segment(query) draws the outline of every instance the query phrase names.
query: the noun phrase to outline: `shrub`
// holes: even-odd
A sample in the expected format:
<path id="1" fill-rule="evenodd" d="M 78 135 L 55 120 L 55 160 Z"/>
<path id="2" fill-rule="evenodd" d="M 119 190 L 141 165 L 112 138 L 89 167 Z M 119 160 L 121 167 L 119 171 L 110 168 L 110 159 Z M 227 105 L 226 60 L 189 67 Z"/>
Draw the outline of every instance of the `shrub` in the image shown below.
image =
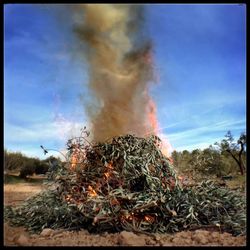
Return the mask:
<path id="1" fill-rule="evenodd" d="M 41 162 L 42 161 L 38 161 L 35 165 L 35 174 L 45 174 L 48 170 L 49 167 L 47 163 L 43 161 Z"/>
<path id="2" fill-rule="evenodd" d="M 35 159 L 29 158 L 26 157 L 25 162 L 22 168 L 21 168 L 19 176 L 22 178 L 27 178 L 27 176 L 33 175 L 35 172 Z"/>

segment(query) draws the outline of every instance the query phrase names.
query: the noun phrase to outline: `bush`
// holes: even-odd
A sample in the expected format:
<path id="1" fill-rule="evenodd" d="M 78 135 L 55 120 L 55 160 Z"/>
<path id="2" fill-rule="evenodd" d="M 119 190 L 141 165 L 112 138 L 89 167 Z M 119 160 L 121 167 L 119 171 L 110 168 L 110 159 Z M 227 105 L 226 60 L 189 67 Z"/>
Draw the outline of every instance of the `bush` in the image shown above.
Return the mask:
<path id="1" fill-rule="evenodd" d="M 40 162 L 40 161 L 36 163 L 35 166 L 35 174 L 45 174 L 48 170 L 49 167 L 47 163 L 43 162 Z"/>
<path id="2" fill-rule="evenodd" d="M 26 180 L 27 176 L 29 176 L 34 174 L 34 170 L 33 166 L 26 166 L 24 167 L 20 170 L 20 171 L 19 177 L 21 178 L 25 178 Z"/>
<path id="3" fill-rule="evenodd" d="M 32 158 L 25 157 L 25 159 L 23 167 L 21 168 L 19 176 L 22 178 L 27 178 L 27 176 L 33 175 L 35 172 L 35 165 L 36 159 Z"/>
<path id="4" fill-rule="evenodd" d="M 4 150 L 4 170 L 8 171 L 19 170 L 23 167 L 24 161 L 25 156 L 18 152 L 9 152 L 6 150 Z"/>
<path id="5" fill-rule="evenodd" d="M 23 178 L 27 178 L 27 176 L 35 174 L 45 174 L 48 170 L 49 166 L 48 162 L 55 157 L 50 157 L 47 159 L 42 161 L 36 158 L 32 158 L 25 156 L 18 152 L 9 152 L 6 150 L 4 150 L 4 170 L 7 171 L 11 171 L 16 170 L 20 171 L 19 177 Z"/>
<path id="6" fill-rule="evenodd" d="M 214 175 L 218 176 L 218 177 L 234 173 L 237 174 L 238 167 L 233 158 L 211 146 L 203 150 L 199 150 L 197 149 L 190 152 L 186 150 L 182 152 L 173 151 L 172 155 L 173 163 L 174 161 L 174 166 L 180 173 L 185 174 L 192 173 L 193 175 L 200 174 L 208 177 Z M 245 156 L 243 153 L 243 157 Z"/>

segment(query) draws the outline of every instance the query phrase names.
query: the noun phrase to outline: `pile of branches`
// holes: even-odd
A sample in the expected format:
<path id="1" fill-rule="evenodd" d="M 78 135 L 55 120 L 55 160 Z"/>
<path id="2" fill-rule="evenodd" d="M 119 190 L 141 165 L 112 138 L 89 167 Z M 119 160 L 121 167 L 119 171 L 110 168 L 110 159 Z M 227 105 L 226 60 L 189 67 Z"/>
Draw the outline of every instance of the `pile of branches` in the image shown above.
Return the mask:
<path id="1" fill-rule="evenodd" d="M 95 233 L 106 232 L 118 232 L 124 230 L 136 232 L 155 233 L 174 232 L 199 227 L 213 226 L 236 235 L 245 234 L 246 226 L 246 201 L 241 195 L 229 190 L 224 187 L 220 187 L 210 181 L 203 182 L 194 187 L 184 187 L 179 183 L 174 170 L 169 160 L 161 151 L 161 140 L 156 136 L 151 136 L 147 138 L 140 138 L 130 135 L 113 138 L 105 143 L 90 144 L 85 135 L 68 141 L 68 152 L 69 162 L 64 165 L 59 165 L 48 173 L 49 184 L 50 188 L 46 191 L 28 199 L 25 203 L 18 207 L 5 207 L 5 216 L 12 224 L 26 226 L 30 231 L 38 232 L 45 228 L 62 228 L 79 230 L 83 228 Z"/>

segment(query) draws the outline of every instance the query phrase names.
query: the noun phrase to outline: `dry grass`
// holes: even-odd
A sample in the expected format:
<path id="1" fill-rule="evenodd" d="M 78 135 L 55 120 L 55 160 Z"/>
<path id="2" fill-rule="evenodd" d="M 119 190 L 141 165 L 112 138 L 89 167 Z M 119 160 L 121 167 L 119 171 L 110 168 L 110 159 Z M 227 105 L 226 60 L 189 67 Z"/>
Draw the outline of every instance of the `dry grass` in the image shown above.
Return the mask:
<path id="1" fill-rule="evenodd" d="M 4 205 L 15 205 L 19 204 L 26 199 L 38 193 L 44 188 L 46 188 L 44 186 L 40 184 L 28 183 L 16 183 L 14 184 L 5 184 L 4 187 Z"/>

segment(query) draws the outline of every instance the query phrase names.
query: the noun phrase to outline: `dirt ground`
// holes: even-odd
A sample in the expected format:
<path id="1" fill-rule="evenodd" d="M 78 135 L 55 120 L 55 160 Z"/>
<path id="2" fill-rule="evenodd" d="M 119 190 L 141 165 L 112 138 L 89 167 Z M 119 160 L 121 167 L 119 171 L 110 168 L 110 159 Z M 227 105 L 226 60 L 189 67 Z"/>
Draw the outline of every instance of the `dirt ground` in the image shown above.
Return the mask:
<path id="1" fill-rule="evenodd" d="M 4 245 L 7 246 L 246 246 L 246 236 L 242 236 L 234 237 L 230 234 L 226 233 L 221 233 L 214 230 L 201 230 L 185 231 L 173 234 L 154 234 L 150 235 L 133 233 L 124 231 L 120 233 L 112 234 L 106 233 L 97 235 L 91 234 L 86 230 L 76 232 L 61 230 L 44 229 L 40 235 L 28 233 L 23 227 L 11 227 L 8 223 L 4 223 Z M 44 188 L 40 185 L 27 183 L 19 183 L 15 184 L 8 184 L 4 185 L 4 205 L 16 205 L 21 203 L 25 199 L 39 192 Z"/>

